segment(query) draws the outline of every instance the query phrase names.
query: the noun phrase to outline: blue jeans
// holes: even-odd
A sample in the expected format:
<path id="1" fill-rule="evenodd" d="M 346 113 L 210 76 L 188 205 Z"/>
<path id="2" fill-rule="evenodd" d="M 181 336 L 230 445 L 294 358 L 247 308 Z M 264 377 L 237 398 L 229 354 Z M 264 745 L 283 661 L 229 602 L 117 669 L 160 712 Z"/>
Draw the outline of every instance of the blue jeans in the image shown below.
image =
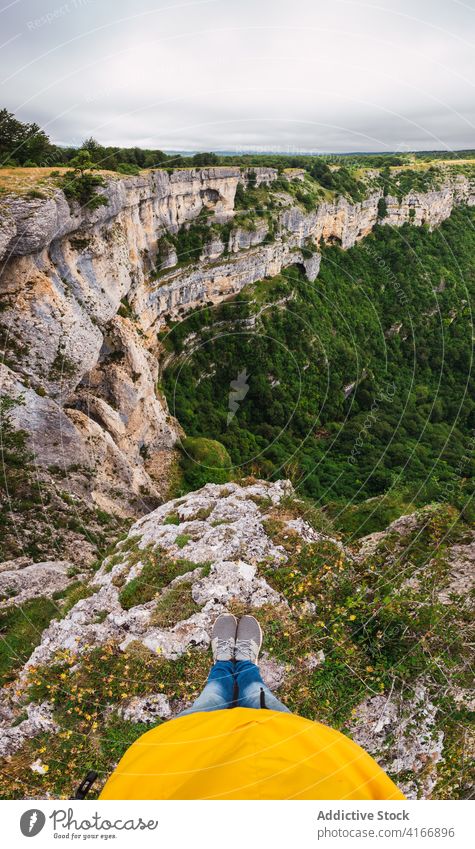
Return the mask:
<path id="1" fill-rule="evenodd" d="M 204 689 L 192 705 L 177 716 L 182 716 L 197 712 L 220 710 L 233 707 L 264 708 L 285 712 L 290 712 L 288 708 L 276 698 L 262 680 L 258 666 L 249 661 L 218 661 L 213 665 Z"/>

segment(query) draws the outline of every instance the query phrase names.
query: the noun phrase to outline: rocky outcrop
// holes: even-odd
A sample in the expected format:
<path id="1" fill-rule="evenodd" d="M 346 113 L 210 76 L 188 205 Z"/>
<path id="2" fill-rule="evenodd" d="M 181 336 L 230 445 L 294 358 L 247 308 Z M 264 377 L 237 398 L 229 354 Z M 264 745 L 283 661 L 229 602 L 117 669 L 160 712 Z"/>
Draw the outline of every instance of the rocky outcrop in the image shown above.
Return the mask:
<path id="1" fill-rule="evenodd" d="M 137 726 L 136 737 L 143 732 L 143 725 L 170 719 L 190 703 L 200 690 L 208 672 L 211 627 L 215 617 L 225 610 L 253 612 L 264 625 L 264 650 L 259 665 L 264 679 L 293 710 L 325 723 L 327 706 L 336 699 L 340 712 L 348 712 L 343 728 L 389 772 L 409 798 L 431 798 L 452 752 L 445 701 L 452 696 L 459 708 L 474 708 L 470 691 L 437 676 L 445 667 L 441 657 L 435 677 L 417 667 L 414 675 L 401 678 L 396 661 L 391 685 L 379 692 L 373 667 L 359 663 L 365 629 L 373 617 L 355 621 L 366 592 L 356 570 L 360 564 L 366 581 L 376 561 L 375 534 L 350 550 L 338 539 L 314 527 L 307 516 L 308 505 L 298 499 L 289 481 L 267 482 L 250 479 L 239 484 L 211 485 L 165 504 L 136 522 L 83 587 L 80 600 L 51 621 L 12 683 L 0 691 L 0 754 L 8 759 L 7 772 L 35 769 L 39 759 L 47 767 L 51 749 L 72 737 L 75 722 L 83 723 L 78 739 L 87 739 L 82 729 L 89 727 L 94 749 L 117 718 Z M 379 535 L 379 542 L 393 543 L 394 536 L 420 532 L 426 514 L 416 513 L 401 518 Z M 438 574 L 443 586 L 451 577 L 455 557 L 467 562 L 473 554 L 472 539 L 448 549 L 449 575 Z M 407 564 L 399 564 L 403 611 L 411 602 L 413 590 L 404 589 Z M 348 679 L 348 693 L 342 691 L 338 670 L 344 645 L 349 651 L 343 668 Z M 386 576 L 393 567 L 394 549 L 388 547 L 379 571 Z M 35 568 L 18 563 L 5 578 Z M 96 696 L 93 679 L 105 679 L 101 694 Z M 460 597 L 470 593 L 464 583 L 458 587 Z M 355 685 L 360 696 L 350 710 Z M 381 631 L 374 634 L 374 642 L 389 636 Z M 371 655 L 383 650 L 371 644 Z M 44 563 L 45 569 L 65 565 Z M 59 785 L 63 787 L 63 757 Z M 367 559 L 361 564 L 362 551 L 367 550 Z M 35 700 L 32 687 L 40 687 Z M 49 735 L 45 754 L 44 733 Z M 397 604 L 397 592 L 389 603 Z"/>
<path id="2" fill-rule="evenodd" d="M 443 731 L 436 728 L 436 707 L 432 704 L 422 683 L 416 687 L 413 698 L 405 700 L 399 694 L 393 698 L 385 696 L 372 696 L 357 708 L 358 719 L 351 727 L 351 733 L 354 740 L 379 761 L 383 768 L 393 774 L 405 776 L 398 784 L 408 798 L 429 798 L 437 779 L 437 765 L 442 757 L 444 737 Z M 417 783 L 413 778 L 417 775 Z"/>
<path id="3" fill-rule="evenodd" d="M 56 592 L 64 590 L 72 580 L 70 576 L 73 564 L 66 561 L 48 561 L 25 566 L 24 568 L 8 569 L 0 571 L 0 609 L 13 604 L 18 605 L 34 597 L 47 596 L 51 597 Z"/>
<path id="4" fill-rule="evenodd" d="M 141 649 L 175 662 L 192 650 L 209 648 L 212 622 L 235 601 L 257 610 L 270 605 L 290 610 L 287 602 L 260 573 L 259 564 L 266 563 L 278 565 L 286 562 L 288 556 L 284 548 L 272 540 L 264 527 L 270 512 L 294 495 L 290 481 L 267 482 L 255 481 L 246 486 L 230 483 L 224 486 L 209 484 L 200 490 L 164 504 L 134 524 L 112 554 L 105 558 L 98 572 L 89 579 L 87 592 L 62 619 L 61 611 L 42 634 L 40 642 L 20 671 L 13 690 L 7 686 L 0 694 L 1 756 L 10 756 L 30 738 L 45 732 L 59 732 L 48 703 L 37 704 L 28 700 L 28 684 L 38 675 L 35 671 L 72 653 L 78 665 L 91 648 L 118 644 L 122 652 Z M 127 699 L 119 706 L 118 714 L 127 721 L 151 723 L 174 716 L 183 706 L 182 702 L 172 704 L 164 692 L 149 692 L 146 696 Z M 182 600 L 167 627 L 157 625 L 157 615 L 172 592 L 181 589 L 189 595 L 194 611 L 187 617 L 181 616 Z M 283 685 L 287 668 L 265 652 L 262 659 L 262 675 L 275 690 Z M 155 561 L 157 588 L 145 602 L 133 592 L 143 572 Z M 45 564 L 41 574 L 47 591 L 48 572 L 62 573 L 68 564 Z M 5 584 L 9 584 L 14 576 L 38 567 L 29 566 L 0 574 Z M 172 564 L 169 579 L 159 586 L 160 562 Z M 315 533 L 303 518 L 298 526 L 303 538 L 315 539 Z M 114 705 L 105 706 L 106 715 L 114 710 Z M 19 714 L 19 708 L 26 696 L 27 701 Z M 121 688 L 128 690 L 125 680 Z"/>
<path id="5" fill-rule="evenodd" d="M 281 481 L 274 484 L 259 482 L 246 488 L 233 483 L 225 486 L 209 484 L 197 492 L 163 505 L 133 525 L 127 538 L 103 564 L 91 583 L 94 593 L 77 603 L 65 618 L 54 622 L 44 633 L 41 643 L 28 662 L 27 667 L 47 662 L 59 649 L 70 648 L 80 653 L 92 645 L 118 640 L 123 649 L 137 641 L 149 649 L 169 658 L 179 658 L 191 645 L 208 647 L 210 627 L 216 616 L 226 608 L 231 599 L 240 599 L 253 607 L 284 602 L 280 597 L 258 573 L 256 564 L 266 559 L 276 562 L 285 561 L 286 555 L 283 549 L 275 545 L 264 530 L 265 516 L 254 500 L 264 499 L 275 506 L 293 491 L 289 481 Z M 123 608 L 121 602 L 121 593 L 132 581 L 140 576 L 151 550 L 188 563 L 188 569 L 171 581 L 170 586 L 189 582 L 192 597 L 199 611 L 168 628 L 154 626 L 154 613 L 161 596 L 152 601 Z M 108 614 L 101 622 L 97 622 L 98 611 Z"/>
<path id="6" fill-rule="evenodd" d="M 9 710 L 4 708 L 1 712 L 0 717 L 0 721 L 2 728 L 2 733 L 0 739 L 0 756 L 4 757 L 15 751 L 30 738 L 42 733 L 53 732 L 58 731 L 58 725 L 53 721 L 51 706 L 45 702 L 38 705 L 34 704 L 27 705 L 26 716 L 19 724 L 9 725 L 9 720 L 13 719 L 13 714 L 9 716 Z"/>
<path id="7" fill-rule="evenodd" d="M 151 171 L 139 176 L 110 179 L 100 192 L 106 196 L 108 203 L 93 211 L 70 205 L 60 189 L 45 200 L 11 196 L 2 202 L 2 230 L 5 246 L 0 259 L 39 253 L 53 243 L 77 231 L 96 230 L 121 216 L 118 223 L 122 226 L 137 225 L 136 240 L 129 242 L 129 248 L 146 248 L 148 240 L 154 240 L 160 225 L 164 230 L 175 231 L 185 222 L 197 216 L 203 208 L 213 209 L 218 219 L 224 220 L 232 214 L 237 183 L 247 179 L 237 167 L 176 170 L 169 175 L 165 170 Z M 267 173 L 261 177 L 260 183 L 270 176 L 265 169 L 259 169 Z"/>
<path id="8" fill-rule="evenodd" d="M 148 331 L 161 328 L 168 320 L 175 320 L 189 309 L 209 303 L 218 303 L 256 281 L 279 274 L 282 268 L 298 263 L 304 264 L 304 259 L 301 253 L 286 242 L 279 240 L 270 245 L 253 248 L 231 258 L 222 259 L 212 264 L 191 265 L 185 270 L 172 271 L 162 276 L 156 284 L 151 284 L 148 288 L 135 293 L 133 297 L 134 309 L 141 315 L 141 319 Z"/>
<path id="9" fill-rule="evenodd" d="M 335 202 L 320 203 L 315 211 L 308 213 L 292 202 L 288 195 L 288 207 L 278 214 L 274 238 L 268 239 L 269 227 L 265 220 L 255 226 L 254 230 L 248 231 L 238 228 L 232 232 L 227 244 L 215 238 L 202 255 L 203 264 L 168 270 L 146 288 L 134 289 L 131 293 L 131 300 L 147 330 L 158 329 L 169 320 L 176 320 L 189 309 L 208 303 L 216 303 L 238 292 L 244 287 L 261 279 L 273 276 L 289 265 L 300 264 L 311 282 L 317 278 L 321 259 L 318 249 L 320 241 L 339 244 L 346 250 L 369 234 L 377 223 L 398 227 L 410 220 L 416 227 L 425 223 L 431 228 L 436 227 L 449 216 L 454 206 L 461 203 L 475 204 L 475 189 L 467 178 L 462 176 L 450 181 L 440 190 L 408 195 L 401 200 L 390 196 L 386 198 L 387 211 L 384 219 L 379 218 L 378 207 L 382 192 L 375 192 L 362 202 L 352 203 L 340 196 Z"/>

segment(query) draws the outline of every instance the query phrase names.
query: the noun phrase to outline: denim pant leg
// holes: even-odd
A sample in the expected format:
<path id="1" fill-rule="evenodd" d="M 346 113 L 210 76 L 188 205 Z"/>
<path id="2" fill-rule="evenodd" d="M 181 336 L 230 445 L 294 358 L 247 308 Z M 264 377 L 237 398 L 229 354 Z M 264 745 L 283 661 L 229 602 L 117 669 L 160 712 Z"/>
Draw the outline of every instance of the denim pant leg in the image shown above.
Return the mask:
<path id="1" fill-rule="evenodd" d="M 213 666 L 209 674 L 207 682 L 203 690 L 191 706 L 176 716 L 179 717 L 192 713 L 225 709 L 231 707 L 233 703 L 234 687 L 234 663 L 231 661 L 218 661 Z"/>
<path id="2" fill-rule="evenodd" d="M 238 685 L 238 694 L 237 707 L 258 708 L 264 707 L 271 710 L 286 712 L 291 712 L 281 701 L 274 696 L 270 689 L 266 686 L 261 677 L 258 666 L 249 661 L 239 661 L 235 663 L 235 674 Z"/>

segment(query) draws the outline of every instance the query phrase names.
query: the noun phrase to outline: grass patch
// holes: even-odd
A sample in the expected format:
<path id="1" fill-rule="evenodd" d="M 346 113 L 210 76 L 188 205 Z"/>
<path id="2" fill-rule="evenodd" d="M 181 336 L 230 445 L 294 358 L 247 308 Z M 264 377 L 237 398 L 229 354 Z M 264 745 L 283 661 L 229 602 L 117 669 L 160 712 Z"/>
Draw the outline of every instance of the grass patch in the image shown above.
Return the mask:
<path id="1" fill-rule="evenodd" d="M 70 798 L 87 771 L 93 769 L 99 773 L 99 779 L 93 790 L 92 797 L 98 796 L 105 781 L 126 749 L 151 726 L 124 720 L 115 711 L 110 715 L 109 706 L 124 704 L 130 699 L 162 692 L 170 699 L 191 702 L 200 692 L 208 674 L 210 662 L 209 653 L 192 650 L 175 661 L 168 661 L 152 653 L 139 644 L 131 644 L 125 654 L 113 643 L 92 650 L 80 658 L 62 651 L 49 665 L 31 671 L 28 699 L 37 702 L 47 700 L 53 705 L 54 717 L 59 726 L 59 734 L 43 734 L 26 742 L 22 748 L 11 756 L 2 791 L 4 798 L 44 798 L 48 793 L 54 798 Z M 38 756 L 49 769 L 43 777 L 31 772 L 30 765 Z"/>
<path id="2" fill-rule="evenodd" d="M 64 590 L 59 591 L 53 594 L 53 599 L 59 600 L 61 604 L 60 609 L 60 615 L 63 619 L 76 603 L 82 599 L 89 597 L 97 592 L 97 588 L 94 588 L 82 582 L 78 581 L 71 584 Z"/>
<path id="3" fill-rule="evenodd" d="M 192 537 L 190 535 L 186 534 L 180 534 L 175 538 L 175 542 L 174 540 L 176 546 L 181 549 L 185 547 L 188 543 Z"/>
<path id="4" fill-rule="evenodd" d="M 160 596 L 151 619 L 151 624 L 160 627 L 170 627 L 174 625 L 179 621 L 187 619 L 194 614 L 198 612 L 200 608 L 192 598 L 192 581 L 183 581 L 171 587 Z"/>
<path id="5" fill-rule="evenodd" d="M 179 525 L 181 520 L 177 513 L 171 513 L 164 519 L 163 524 L 168 525 L 172 524 L 175 525 Z"/>
<path id="6" fill-rule="evenodd" d="M 58 616 L 58 606 L 51 600 L 43 597 L 29 600 L 20 607 L 13 607 L 0 611 L 0 678 L 2 685 L 14 679 L 16 673 L 28 659 L 35 647 L 40 643 L 43 630 L 47 628 L 52 619 Z"/>
<path id="7" fill-rule="evenodd" d="M 126 584 L 123 588 L 119 597 L 122 607 L 127 610 L 137 605 L 143 604 L 151 600 L 176 577 L 197 568 L 197 564 L 184 560 L 172 560 L 159 550 L 154 550 L 150 547 L 138 552 L 138 558 L 144 564 L 141 573 Z M 134 564 L 129 559 L 129 566 Z"/>
<path id="8" fill-rule="evenodd" d="M 210 516 L 216 506 L 216 502 L 214 504 L 207 508 L 204 507 L 198 510 L 194 515 L 189 517 L 187 521 L 204 521 Z"/>
<path id="9" fill-rule="evenodd" d="M 151 724 L 141 723 L 136 723 L 123 719 L 114 713 L 105 726 L 100 740 L 101 754 L 107 762 L 118 762 L 122 757 L 126 751 L 140 736 L 148 731 L 152 726 Z M 155 725 L 160 724 L 160 720 L 152 724 Z"/>
<path id="10" fill-rule="evenodd" d="M 356 539 L 372 533 L 382 531 L 393 521 L 403 515 L 413 512 L 415 508 L 409 497 L 402 493 L 387 492 L 383 495 L 372 498 L 360 503 L 349 504 L 331 503 L 325 508 L 325 512 L 332 521 L 337 529 L 346 536 Z"/>

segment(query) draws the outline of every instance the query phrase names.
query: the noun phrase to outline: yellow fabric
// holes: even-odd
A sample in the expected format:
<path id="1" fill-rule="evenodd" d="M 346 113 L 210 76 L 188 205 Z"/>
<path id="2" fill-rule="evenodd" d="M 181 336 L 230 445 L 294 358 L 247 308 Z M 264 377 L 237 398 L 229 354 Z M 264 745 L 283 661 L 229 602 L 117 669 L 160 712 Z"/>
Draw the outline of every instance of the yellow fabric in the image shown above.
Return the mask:
<path id="1" fill-rule="evenodd" d="M 141 736 L 127 751 L 102 791 L 100 799 L 351 799 L 404 799 L 403 794 L 369 755 L 349 738 L 326 726 L 295 715 L 267 710 L 235 708 L 226 710 L 191 714 L 160 725 Z"/>

